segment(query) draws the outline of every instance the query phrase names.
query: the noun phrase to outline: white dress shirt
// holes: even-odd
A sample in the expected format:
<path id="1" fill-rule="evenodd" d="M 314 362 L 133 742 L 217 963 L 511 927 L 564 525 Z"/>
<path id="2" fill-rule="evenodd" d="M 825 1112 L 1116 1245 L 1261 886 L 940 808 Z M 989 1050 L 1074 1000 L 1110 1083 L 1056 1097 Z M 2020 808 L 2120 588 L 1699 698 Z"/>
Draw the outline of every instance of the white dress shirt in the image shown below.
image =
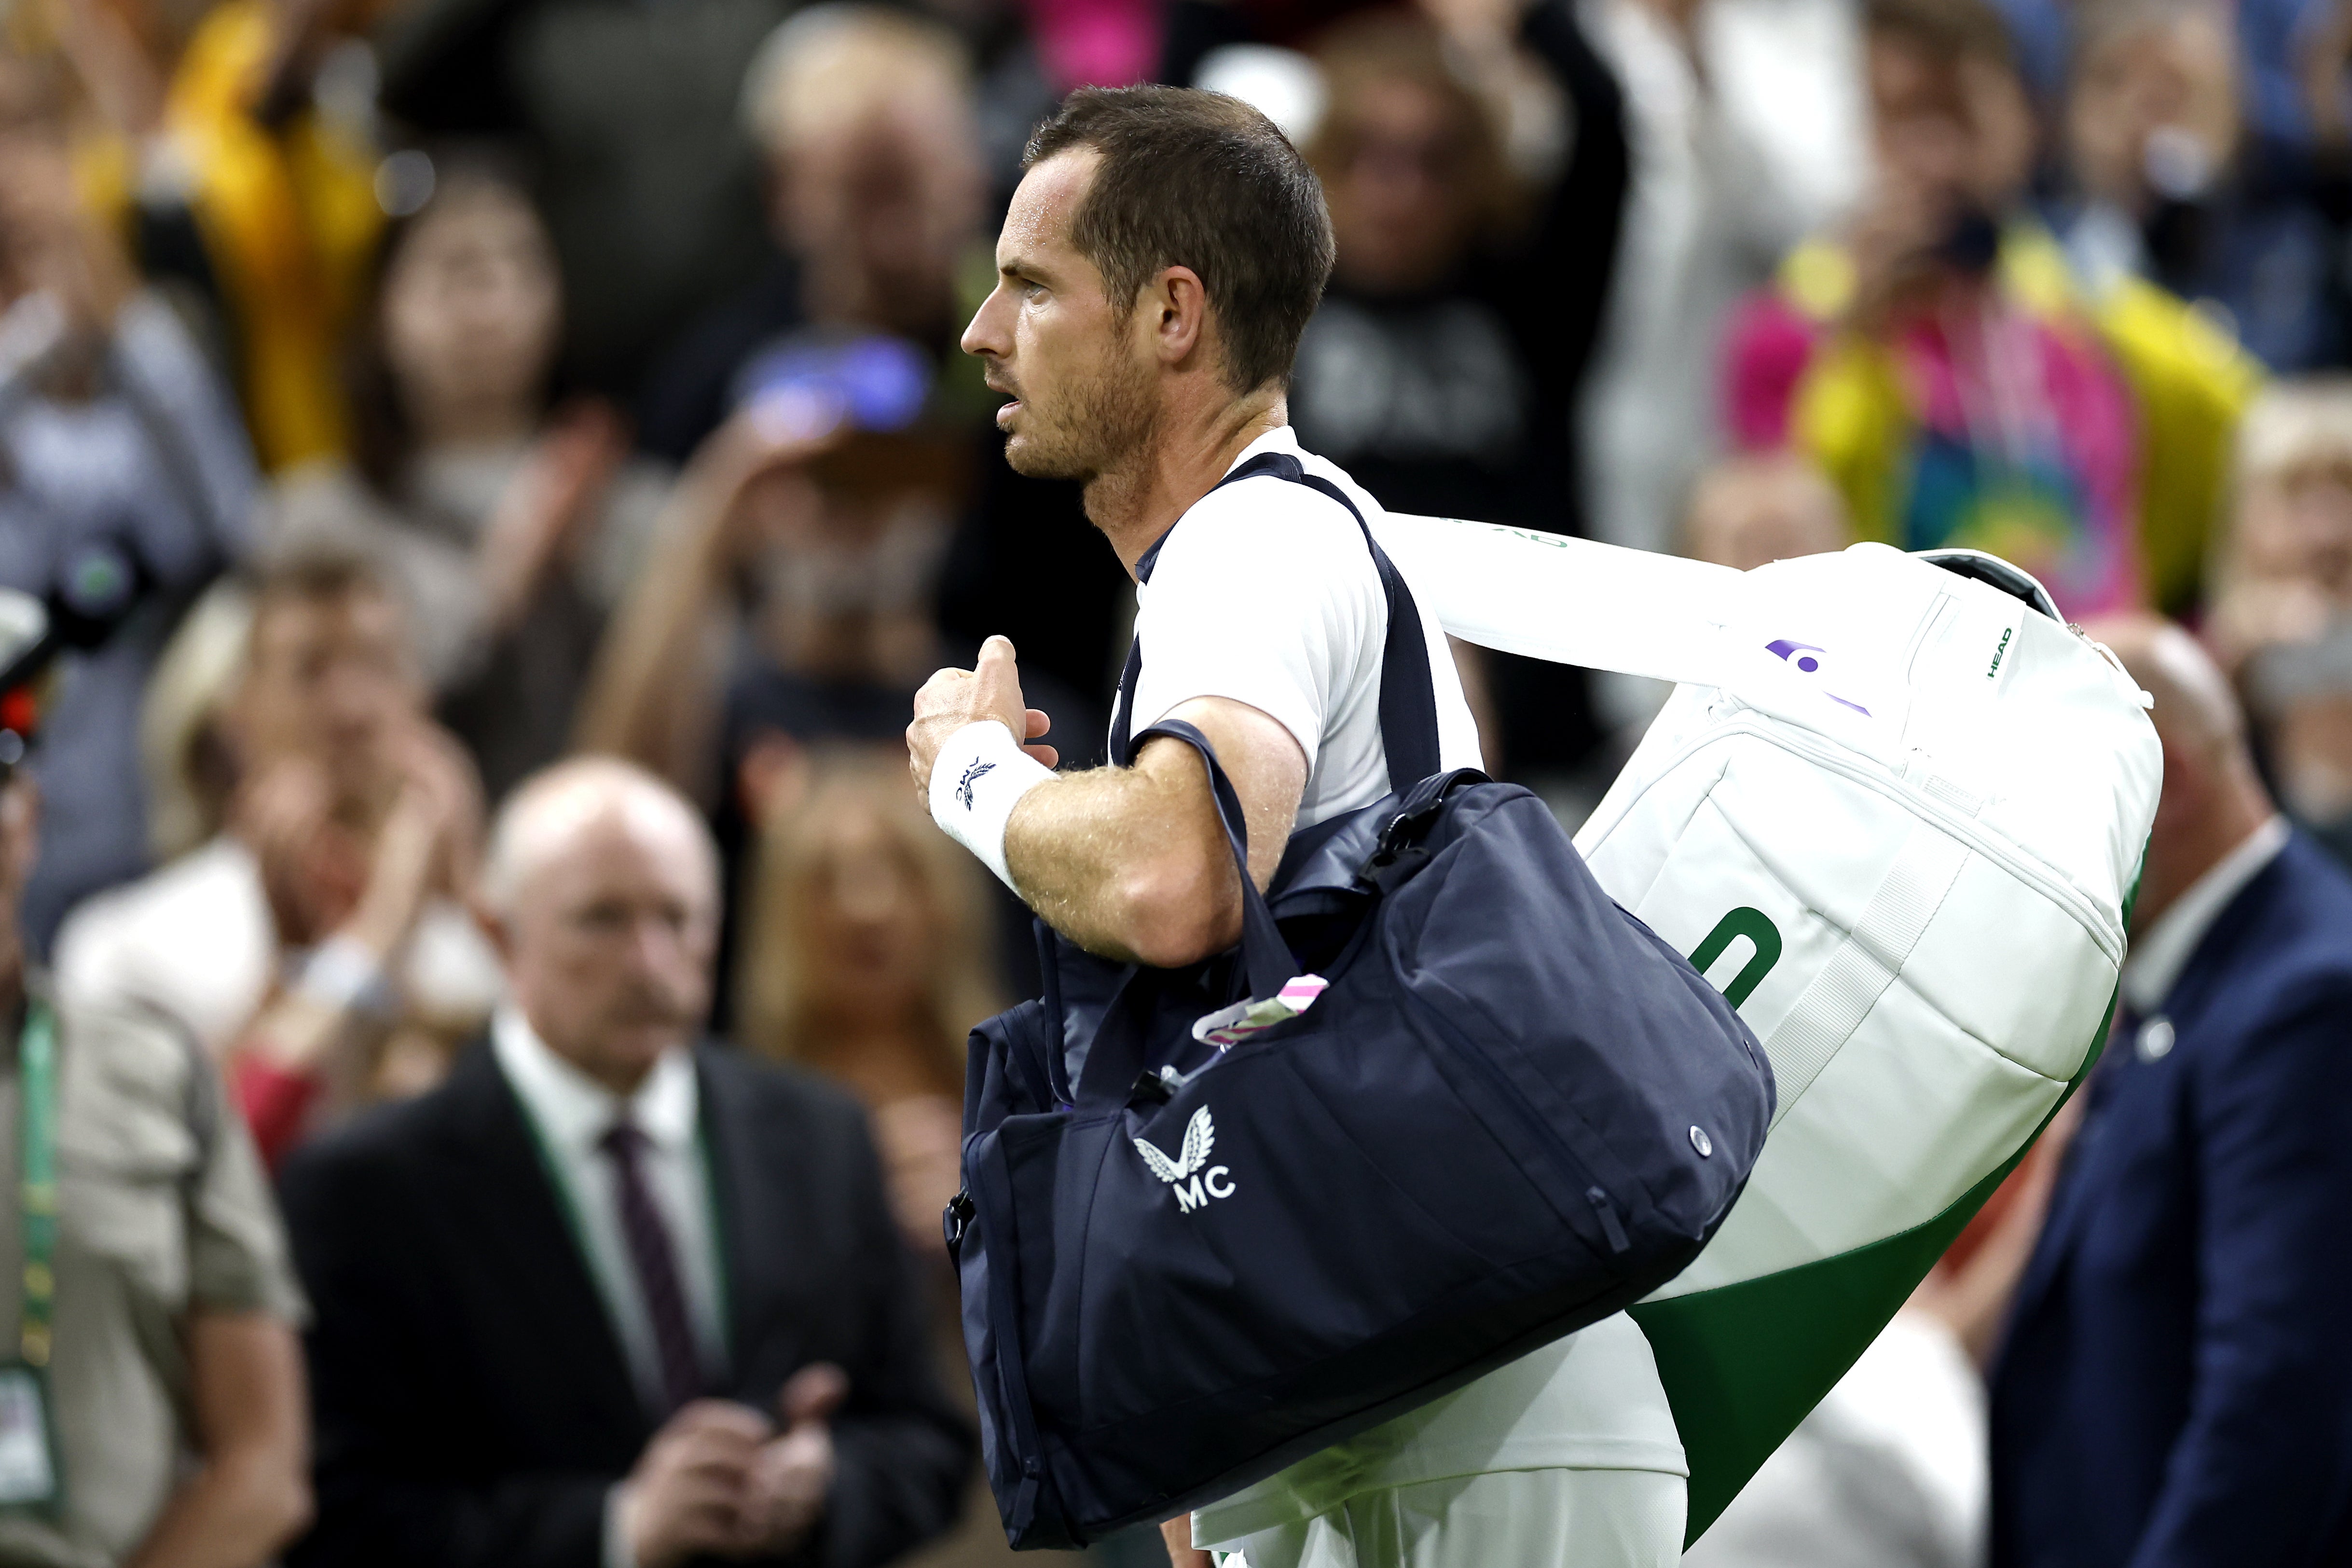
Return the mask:
<path id="1" fill-rule="evenodd" d="M 625 1114 L 646 1135 L 640 1170 L 671 1238 L 683 1289 L 706 1373 L 724 1371 L 726 1354 L 714 1211 L 699 1131 L 697 1080 L 690 1052 L 681 1047 L 666 1053 L 632 1097 L 620 1099 L 556 1055 L 541 1040 L 518 1008 L 507 1005 L 496 1013 L 490 1031 L 495 1056 L 550 1161 L 640 1394 L 649 1409 L 661 1408 L 663 1385 L 651 1321 L 619 1216 L 617 1173 L 599 1142 Z"/>
<path id="2" fill-rule="evenodd" d="M 2234 897 L 2285 847 L 2292 832 L 2284 816 L 2273 815 L 2193 883 L 2152 925 L 2145 936 L 2133 943 L 2120 977 L 2124 1002 L 2145 1018 L 2158 1013 L 2187 963 L 2214 921 Z"/>

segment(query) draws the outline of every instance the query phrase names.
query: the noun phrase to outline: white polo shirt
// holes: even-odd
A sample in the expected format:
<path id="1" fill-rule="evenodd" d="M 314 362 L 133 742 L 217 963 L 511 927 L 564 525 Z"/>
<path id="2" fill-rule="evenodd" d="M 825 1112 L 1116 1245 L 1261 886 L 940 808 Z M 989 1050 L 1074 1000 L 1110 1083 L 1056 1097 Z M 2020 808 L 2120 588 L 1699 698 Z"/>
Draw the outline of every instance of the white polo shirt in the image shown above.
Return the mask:
<path id="1" fill-rule="evenodd" d="M 1139 731 L 1185 700 L 1213 695 L 1244 702 L 1274 717 L 1297 739 L 1310 769 L 1297 823 L 1301 828 L 1375 801 L 1391 790 L 1377 722 L 1387 608 L 1376 569 L 1347 510 L 1313 488 L 1267 476 L 1216 489 L 1189 510 L 1157 548 L 1138 594 L 1137 636 L 1143 654 L 1129 732 Z M 1688 1471 L 1648 1342 L 1622 1313 L 1535 1352 L 1459 1390 L 1303 1461 L 1194 1514 L 1195 1540 L 1217 1543 L 1326 1511 L 1363 1491 L 1497 1470 L 1569 1468 Z M 1445 767 L 1481 766 L 1478 735 L 1442 630 L 1424 606 L 1422 616 L 1437 705 L 1441 760 Z M 1354 500 L 1377 539 L 1385 512 L 1337 466 L 1303 451 L 1286 426 L 1253 441 L 1234 466 L 1267 452 L 1287 453 Z"/>
<path id="2" fill-rule="evenodd" d="M 1336 500 L 1313 488 L 1273 477 L 1257 477 L 1213 489 L 1187 510 L 1150 555 L 1147 576 L 1139 583 L 1136 635 L 1143 654 L 1129 732 L 1139 732 L 1185 701 L 1201 697 L 1225 697 L 1265 711 L 1289 731 L 1305 753 L 1309 771 L 1296 825 L 1303 828 L 1377 800 L 1391 789 L 1379 732 L 1379 702 L 1388 612 L 1378 573 L 1354 519 Z M 1441 762 L 1447 768 L 1482 766 L 1479 738 L 1442 629 L 1424 606 L 1420 613 L 1436 697 Z M 1336 484 L 1354 500 L 1377 538 L 1386 517 L 1378 502 L 1335 465 L 1302 451 L 1292 428 L 1270 430 L 1243 450 L 1234 468 L 1268 452 L 1295 456 L 1308 472 Z"/>

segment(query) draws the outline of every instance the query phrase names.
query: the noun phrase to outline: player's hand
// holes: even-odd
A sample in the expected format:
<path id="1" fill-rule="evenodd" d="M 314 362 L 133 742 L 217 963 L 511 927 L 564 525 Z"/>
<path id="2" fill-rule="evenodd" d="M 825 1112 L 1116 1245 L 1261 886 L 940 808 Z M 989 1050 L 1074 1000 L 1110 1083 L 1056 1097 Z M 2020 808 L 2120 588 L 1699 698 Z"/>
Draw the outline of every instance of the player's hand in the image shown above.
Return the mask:
<path id="1" fill-rule="evenodd" d="M 1162 1522 L 1160 1529 L 1171 1568 L 1213 1568 L 1213 1560 L 1209 1552 L 1194 1548 L 1192 1544 L 1191 1516 L 1184 1514 Z"/>
<path id="2" fill-rule="evenodd" d="M 915 696 L 912 721 L 907 731 L 911 773 L 919 799 L 928 803 L 929 780 L 936 756 L 950 737 L 971 723 L 989 719 L 1003 723 L 1030 754 L 1049 767 L 1058 764 L 1058 752 L 1051 745 L 1034 742 L 1050 731 L 1050 719 L 1044 711 L 1027 708 L 1024 702 L 1013 647 L 1008 638 L 994 635 L 982 645 L 975 669 L 944 668 L 936 672 Z"/>

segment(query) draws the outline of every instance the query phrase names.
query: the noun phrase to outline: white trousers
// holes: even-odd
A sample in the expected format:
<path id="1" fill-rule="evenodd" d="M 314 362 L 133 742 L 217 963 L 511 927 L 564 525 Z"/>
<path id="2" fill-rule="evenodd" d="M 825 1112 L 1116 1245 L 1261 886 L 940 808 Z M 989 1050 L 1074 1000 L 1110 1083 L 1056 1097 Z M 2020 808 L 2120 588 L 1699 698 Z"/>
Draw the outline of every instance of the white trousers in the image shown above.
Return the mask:
<path id="1" fill-rule="evenodd" d="M 1319 1515 L 1216 1544 L 1225 1568 L 1674 1568 L 1680 1561 L 1685 1521 L 1686 1482 L 1682 1476 L 1655 1470 L 1556 1468 L 1491 1472 L 1364 1492 Z"/>

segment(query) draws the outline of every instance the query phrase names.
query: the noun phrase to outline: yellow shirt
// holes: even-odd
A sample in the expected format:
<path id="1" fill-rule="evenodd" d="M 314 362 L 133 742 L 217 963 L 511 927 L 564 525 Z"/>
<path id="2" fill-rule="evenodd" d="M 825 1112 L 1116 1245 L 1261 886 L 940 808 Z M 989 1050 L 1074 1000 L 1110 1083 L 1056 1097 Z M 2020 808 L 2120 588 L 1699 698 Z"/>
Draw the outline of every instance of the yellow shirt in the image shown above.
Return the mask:
<path id="1" fill-rule="evenodd" d="M 275 130 L 254 118 L 278 45 L 277 13 L 268 0 L 229 0 L 213 10 L 194 32 L 167 92 L 162 133 L 169 150 L 193 174 L 193 214 L 229 312 L 241 399 L 261 463 L 270 471 L 344 451 L 347 436 L 340 360 L 355 312 L 362 304 L 383 216 L 374 195 L 375 153 L 358 131 L 308 107 Z M 133 196 L 135 152 L 114 138 L 85 150 L 83 174 L 100 211 L 125 217 Z"/>

